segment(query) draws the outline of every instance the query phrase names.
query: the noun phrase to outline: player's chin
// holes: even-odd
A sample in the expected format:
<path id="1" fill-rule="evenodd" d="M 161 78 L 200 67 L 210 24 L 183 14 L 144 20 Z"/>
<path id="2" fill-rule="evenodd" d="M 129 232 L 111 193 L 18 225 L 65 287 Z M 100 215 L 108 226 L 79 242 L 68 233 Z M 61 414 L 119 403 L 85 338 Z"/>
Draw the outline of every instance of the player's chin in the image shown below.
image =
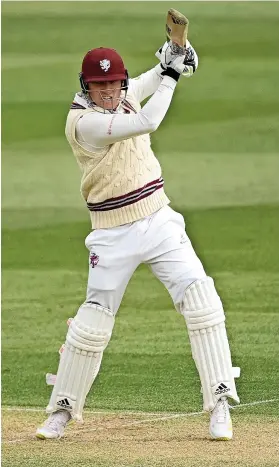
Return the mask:
<path id="1" fill-rule="evenodd" d="M 103 108 L 106 110 L 111 110 L 115 109 L 118 105 L 119 103 L 117 99 L 108 99 L 103 101 Z"/>

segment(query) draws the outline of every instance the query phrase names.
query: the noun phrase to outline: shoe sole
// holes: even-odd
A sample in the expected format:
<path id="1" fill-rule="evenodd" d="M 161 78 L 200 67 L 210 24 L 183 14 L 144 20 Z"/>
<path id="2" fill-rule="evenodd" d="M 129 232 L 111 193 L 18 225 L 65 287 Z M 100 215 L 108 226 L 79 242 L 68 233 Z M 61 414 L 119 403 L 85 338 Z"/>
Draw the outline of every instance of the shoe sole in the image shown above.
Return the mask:
<path id="1" fill-rule="evenodd" d="M 36 438 L 40 439 L 41 440 L 46 440 L 47 439 L 44 435 L 40 434 L 36 434 Z"/>
<path id="2" fill-rule="evenodd" d="M 228 441 L 232 440 L 232 436 L 233 438 L 232 434 L 231 436 L 224 436 L 218 437 L 214 436 L 210 431 L 209 435 L 210 434 L 212 440 L 217 441 Z"/>
<path id="3" fill-rule="evenodd" d="M 233 439 L 229 437 L 219 437 L 217 438 L 211 437 L 213 441 L 229 441 Z"/>
<path id="4" fill-rule="evenodd" d="M 61 437 L 50 438 L 40 433 L 36 433 L 36 435 L 35 435 L 37 439 L 44 440 L 59 440 Z"/>

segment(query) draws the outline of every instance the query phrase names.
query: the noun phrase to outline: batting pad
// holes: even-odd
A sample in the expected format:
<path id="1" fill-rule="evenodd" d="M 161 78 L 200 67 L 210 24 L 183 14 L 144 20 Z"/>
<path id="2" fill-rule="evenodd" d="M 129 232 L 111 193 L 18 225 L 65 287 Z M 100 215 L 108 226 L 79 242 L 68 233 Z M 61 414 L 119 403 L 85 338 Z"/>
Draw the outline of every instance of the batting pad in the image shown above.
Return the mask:
<path id="1" fill-rule="evenodd" d="M 234 379 L 229 345 L 225 325 L 225 317 L 221 301 L 216 291 L 212 278 L 206 276 L 206 278 L 198 280 L 193 283 L 186 289 L 185 294 L 181 308 L 182 313 L 185 318 L 189 334 L 193 356 L 200 376 L 204 403 L 204 410 L 209 411 L 213 410 L 217 402 L 223 395 L 232 398 L 235 402 L 239 402 Z"/>
<path id="2" fill-rule="evenodd" d="M 75 318 L 71 321 L 66 338 L 65 347 L 61 356 L 57 375 L 51 398 L 46 410 L 47 414 L 63 409 L 67 410 L 71 413 L 73 420 L 82 421 L 82 412 L 86 396 L 98 373 L 100 366 L 103 353 L 110 339 L 114 325 L 114 316 L 110 310 L 98 305 L 85 303 L 80 308 Z"/>

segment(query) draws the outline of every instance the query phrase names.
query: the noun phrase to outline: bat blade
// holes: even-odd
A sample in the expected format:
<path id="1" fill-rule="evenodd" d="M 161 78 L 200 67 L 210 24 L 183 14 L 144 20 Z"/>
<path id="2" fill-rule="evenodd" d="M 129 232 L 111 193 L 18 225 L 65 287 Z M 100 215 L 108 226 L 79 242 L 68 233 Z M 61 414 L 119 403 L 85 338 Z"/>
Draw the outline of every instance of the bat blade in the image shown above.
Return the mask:
<path id="1" fill-rule="evenodd" d="M 174 9 L 170 9 L 167 15 L 166 26 L 166 30 L 167 40 L 171 40 L 173 51 L 176 53 L 185 54 L 185 49 L 188 31 L 189 21 L 183 14 L 178 11 Z"/>

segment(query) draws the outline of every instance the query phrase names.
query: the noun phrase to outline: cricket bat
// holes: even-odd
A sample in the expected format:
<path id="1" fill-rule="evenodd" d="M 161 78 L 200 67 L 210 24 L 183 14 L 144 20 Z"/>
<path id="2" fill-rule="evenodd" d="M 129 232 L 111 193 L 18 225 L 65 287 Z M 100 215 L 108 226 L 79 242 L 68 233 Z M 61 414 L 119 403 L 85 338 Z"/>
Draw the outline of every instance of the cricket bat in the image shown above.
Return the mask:
<path id="1" fill-rule="evenodd" d="M 186 44 L 188 32 L 189 21 L 183 14 L 178 11 L 174 9 L 170 9 L 167 14 L 166 26 L 166 30 L 167 40 L 171 42 L 171 47 L 174 53 L 184 55 L 185 51 Z"/>

